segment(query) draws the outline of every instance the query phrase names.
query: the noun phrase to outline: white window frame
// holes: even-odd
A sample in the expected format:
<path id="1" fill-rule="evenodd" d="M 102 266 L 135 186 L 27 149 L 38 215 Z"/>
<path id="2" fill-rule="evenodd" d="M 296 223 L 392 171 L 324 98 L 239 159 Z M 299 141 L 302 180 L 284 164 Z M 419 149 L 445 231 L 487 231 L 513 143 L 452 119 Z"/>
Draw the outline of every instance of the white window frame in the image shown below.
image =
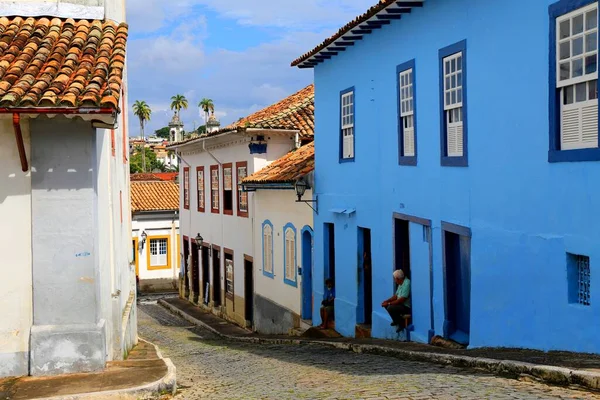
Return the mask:
<path id="1" fill-rule="evenodd" d="M 556 18 L 556 86 L 559 91 L 560 111 L 560 150 L 566 150 L 593 148 L 598 148 L 598 95 L 597 90 L 598 68 L 598 2 L 589 5 L 575 10 Z M 596 70 L 590 73 L 586 73 L 586 59 L 590 57 L 596 57 Z M 595 26 L 588 29 L 586 14 L 596 10 Z M 581 16 L 583 20 L 582 32 L 574 33 L 574 19 Z M 574 65 L 576 61 L 581 61 L 582 76 L 572 77 Z M 561 81 L 561 65 L 569 65 L 569 78 Z M 595 48 L 590 51 L 587 47 L 587 37 L 595 34 Z M 569 20 L 569 35 L 563 38 L 562 34 L 561 25 Z M 581 53 L 573 55 L 575 42 L 581 40 Z M 578 100 L 577 91 L 584 88 L 585 94 L 583 99 Z M 562 48 L 566 44 L 569 48 L 568 57 L 563 57 Z M 567 103 L 567 98 L 572 101 Z"/>
<path id="2" fill-rule="evenodd" d="M 355 122 L 354 113 L 355 109 L 354 105 L 355 103 L 354 90 L 350 90 L 340 96 L 341 125 L 342 147 L 342 159 L 354 159 L 354 140 Z"/>
<path id="3" fill-rule="evenodd" d="M 400 116 L 402 127 L 403 148 L 402 155 L 405 157 L 415 157 L 415 139 L 414 96 L 413 87 L 414 89 L 414 71 L 412 67 L 399 74 L 400 111 Z"/>
<path id="4" fill-rule="evenodd" d="M 159 267 L 163 267 L 167 266 L 169 261 L 168 258 L 169 250 L 168 252 L 169 240 L 166 238 L 149 238 L 149 245 L 148 250 L 150 253 L 150 263 L 149 267 L 155 268 Z M 164 246 L 160 245 L 164 244 Z"/>
<path id="5" fill-rule="evenodd" d="M 294 231 L 291 227 L 287 227 L 284 233 L 285 241 L 285 245 L 284 276 L 287 281 L 296 282 L 296 267 L 295 263 L 296 259 L 296 235 Z"/>
<path id="6" fill-rule="evenodd" d="M 263 229 L 263 269 L 266 274 L 273 275 L 273 227 L 269 224 L 264 224 Z"/>
<path id="7" fill-rule="evenodd" d="M 458 52 L 443 58 L 443 75 L 444 92 L 443 96 L 444 104 L 444 116 L 446 123 L 446 149 L 448 157 L 460 157 L 464 156 L 464 138 L 463 115 L 463 104 L 464 94 L 463 90 L 464 74 L 464 64 L 465 60 L 463 51 Z"/>

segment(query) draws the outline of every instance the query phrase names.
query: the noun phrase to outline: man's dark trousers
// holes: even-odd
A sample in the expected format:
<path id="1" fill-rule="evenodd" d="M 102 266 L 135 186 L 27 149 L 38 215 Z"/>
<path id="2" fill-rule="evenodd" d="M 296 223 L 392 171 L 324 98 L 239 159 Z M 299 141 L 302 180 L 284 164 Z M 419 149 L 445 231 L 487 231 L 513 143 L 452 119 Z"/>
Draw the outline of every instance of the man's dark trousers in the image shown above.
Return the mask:
<path id="1" fill-rule="evenodd" d="M 398 304 L 396 305 L 390 305 L 385 307 L 393 321 L 394 325 L 398 327 L 398 329 L 405 329 L 405 324 L 404 315 L 411 315 L 411 308 L 407 307 L 403 304 Z"/>

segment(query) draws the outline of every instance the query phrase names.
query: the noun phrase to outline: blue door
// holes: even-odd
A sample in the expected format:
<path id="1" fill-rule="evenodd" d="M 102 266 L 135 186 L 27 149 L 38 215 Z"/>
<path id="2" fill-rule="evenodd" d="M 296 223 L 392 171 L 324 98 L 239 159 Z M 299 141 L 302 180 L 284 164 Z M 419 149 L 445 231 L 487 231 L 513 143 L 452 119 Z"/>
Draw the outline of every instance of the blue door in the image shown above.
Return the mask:
<path id="1" fill-rule="evenodd" d="M 304 227 L 302 230 L 302 308 L 301 315 L 302 319 L 308 320 L 312 319 L 313 300 L 312 281 L 313 253 L 313 233 L 311 227 Z"/>
<path id="2" fill-rule="evenodd" d="M 444 335 L 449 338 L 461 344 L 468 344 L 470 332 L 470 280 L 471 276 L 470 253 L 470 237 L 464 236 L 452 232 L 444 231 L 445 265 L 445 309 L 446 313 L 444 327 Z"/>

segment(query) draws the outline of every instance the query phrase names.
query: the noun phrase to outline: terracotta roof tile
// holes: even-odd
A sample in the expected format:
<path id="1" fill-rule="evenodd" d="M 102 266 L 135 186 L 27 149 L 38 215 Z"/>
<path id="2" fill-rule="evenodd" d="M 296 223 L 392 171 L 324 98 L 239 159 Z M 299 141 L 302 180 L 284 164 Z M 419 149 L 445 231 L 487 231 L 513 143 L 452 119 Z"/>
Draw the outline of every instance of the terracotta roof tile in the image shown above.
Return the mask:
<path id="1" fill-rule="evenodd" d="M 145 211 L 167 211 L 179 209 L 179 185 L 171 181 L 133 181 L 131 184 L 131 206 L 132 212 Z"/>
<path id="2" fill-rule="evenodd" d="M 314 85 L 311 84 L 298 92 L 276 103 L 209 134 L 207 136 L 214 136 L 233 131 L 243 131 L 248 128 L 263 129 L 299 130 L 301 138 L 311 138 L 314 134 Z M 178 142 L 172 144 L 168 147 L 176 146 L 196 140 L 203 136 L 194 137 Z"/>
<path id="3" fill-rule="evenodd" d="M 153 173 L 132 173 L 134 174 L 130 174 L 130 180 L 131 182 L 138 181 L 161 181 L 161 179 Z"/>
<path id="4" fill-rule="evenodd" d="M 314 169 L 314 141 L 289 153 L 273 162 L 266 167 L 244 179 L 242 183 L 252 183 L 256 184 L 263 183 L 291 183 L 313 171 Z"/>
<path id="5" fill-rule="evenodd" d="M 0 107 L 97 107 L 118 109 L 121 90 L 128 28 L 126 24 L 117 24 L 109 21 L 37 18 L 8 17 L 0 17 Z"/>

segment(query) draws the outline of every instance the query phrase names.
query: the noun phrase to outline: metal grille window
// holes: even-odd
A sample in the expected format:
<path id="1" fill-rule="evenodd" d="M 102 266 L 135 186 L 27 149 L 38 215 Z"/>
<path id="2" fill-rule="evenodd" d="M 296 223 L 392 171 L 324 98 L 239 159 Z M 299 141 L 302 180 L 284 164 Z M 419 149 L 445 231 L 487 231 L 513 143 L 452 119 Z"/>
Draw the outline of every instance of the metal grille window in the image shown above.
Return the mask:
<path id="1" fill-rule="evenodd" d="M 400 101 L 401 111 L 400 115 L 402 127 L 402 134 L 403 144 L 402 155 L 410 157 L 415 155 L 414 121 L 414 110 L 413 87 L 413 70 L 412 68 L 400 73 L 399 77 L 400 87 Z"/>
<path id="2" fill-rule="evenodd" d="M 463 120 L 462 116 L 463 98 L 463 53 L 460 52 L 444 58 L 443 62 L 444 80 L 444 108 L 446 123 L 447 147 L 447 155 L 450 157 L 463 157 Z"/>
<path id="3" fill-rule="evenodd" d="M 561 106 L 560 118 L 561 126 L 561 150 L 592 148 L 598 147 L 598 101 L 597 84 L 598 74 L 597 69 L 598 47 L 598 7 L 595 3 L 564 15 L 556 19 L 556 38 L 557 88 L 560 92 Z"/>
<path id="4" fill-rule="evenodd" d="M 585 256 L 576 256 L 577 273 L 578 279 L 577 278 L 578 290 L 578 303 L 582 305 L 588 306 L 591 304 L 590 301 L 590 264 L 589 257 Z"/>
<path id="5" fill-rule="evenodd" d="M 342 159 L 350 159 L 354 158 L 354 91 L 345 92 L 341 97 L 341 123 L 342 145 Z"/>
<path id="6" fill-rule="evenodd" d="M 150 239 L 150 266 L 155 267 L 168 265 L 167 254 L 168 254 L 167 239 Z"/>

